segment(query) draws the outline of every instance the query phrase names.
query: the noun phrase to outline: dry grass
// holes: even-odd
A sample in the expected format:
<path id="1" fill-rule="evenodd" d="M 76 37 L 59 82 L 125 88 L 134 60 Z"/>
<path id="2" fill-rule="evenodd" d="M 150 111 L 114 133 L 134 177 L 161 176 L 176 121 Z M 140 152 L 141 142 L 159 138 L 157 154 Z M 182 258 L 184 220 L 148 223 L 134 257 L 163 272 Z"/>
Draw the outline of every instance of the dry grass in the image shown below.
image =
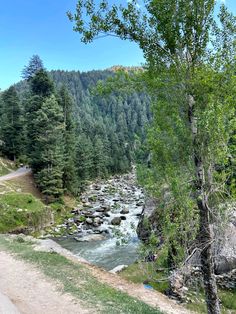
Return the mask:
<path id="1" fill-rule="evenodd" d="M 43 201 L 43 196 L 38 189 L 35 182 L 32 174 L 27 174 L 27 175 L 19 177 L 9 181 L 8 182 L 7 184 L 11 186 L 11 188 L 17 192 L 24 193 L 29 193 L 33 195 L 35 197 Z"/>

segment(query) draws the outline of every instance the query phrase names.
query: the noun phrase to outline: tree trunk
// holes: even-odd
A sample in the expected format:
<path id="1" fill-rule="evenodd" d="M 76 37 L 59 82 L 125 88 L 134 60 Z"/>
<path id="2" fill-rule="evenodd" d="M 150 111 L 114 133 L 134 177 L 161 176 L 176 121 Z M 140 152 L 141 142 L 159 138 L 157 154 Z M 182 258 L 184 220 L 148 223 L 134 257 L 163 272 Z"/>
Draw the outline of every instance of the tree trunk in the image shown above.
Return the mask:
<path id="1" fill-rule="evenodd" d="M 214 264 L 212 252 L 212 233 L 210 227 L 209 214 L 210 214 L 208 206 L 206 200 L 199 197 L 198 204 L 200 215 L 200 230 L 201 252 L 201 261 L 202 269 L 204 284 L 206 300 L 208 312 L 210 314 L 219 314 L 220 312 L 219 300 L 218 298 L 216 280 L 214 273 Z"/>
<path id="2" fill-rule="evenodd" d="M 195 102 L 193 96 L 189 95 L 189 121 L 190 123 L 193 141 L 194 160 L 196 181 L 195 179 L 197 203 L 199 211 L 200 219 L 199 239 L 201 246 L 201 262 L 204 284 L 205 293 L 207 308 L 209 314 L 220 314 L 219 297 L 218 299 L 216 279 L 214 273 L 214 264 L 212 252 L 212 244 L 213 240 L 210 225 L 210 211 L 206 195 L 206 186 L 204 170 L 203 163 L 202 159 L 200 155 L 199 148 L 197 140 L 197 135 L 198 131 L 197 126 L 197 119 L 194 115 L 194 108 Z"/>

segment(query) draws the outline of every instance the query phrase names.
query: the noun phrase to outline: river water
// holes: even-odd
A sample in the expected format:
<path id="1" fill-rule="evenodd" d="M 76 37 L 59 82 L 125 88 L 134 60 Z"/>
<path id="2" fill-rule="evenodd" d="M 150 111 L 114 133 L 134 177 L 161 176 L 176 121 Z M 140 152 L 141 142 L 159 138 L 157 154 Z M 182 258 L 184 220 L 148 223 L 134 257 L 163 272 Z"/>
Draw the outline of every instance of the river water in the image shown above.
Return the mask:
<path id="1" fill-rule="evenodd" d="M 142 189 L 136 185 L 135 175 L 132 173 L 127 175 L 116 176 L 106 181 L 96 182 L 96 184 L 91 184 L 81 198 L 83 206 L 79 208 L 79 213 L 87 217 L 88 223 L 84 221 L 77 226 L 79 231 L 78 234 L 60 238 L 56 240 L 60 245 L 77 255 L 84 258 L 93 264 L 104 268 L 110 270 L 119 265 L 127 265 L 134 262 L 138 256 L 138 251 L 139 241 L 136 232 L 138 221 L 144 205 L 144 195 Z M 122 217 L 120 225 L 113 225 L 112 220 L 116 217 Z M 96 224 L 94 218 L 99 216 L 102 222 L 98 225 Z M 102 208 L 106 208 L 106 212 L 102 212 Z M 101 240 L 91 240 L 96 237 Z M 91 238 L 90 242 L 85 239 Z M 92 219 L 94 222 L 88 221 Z"/>

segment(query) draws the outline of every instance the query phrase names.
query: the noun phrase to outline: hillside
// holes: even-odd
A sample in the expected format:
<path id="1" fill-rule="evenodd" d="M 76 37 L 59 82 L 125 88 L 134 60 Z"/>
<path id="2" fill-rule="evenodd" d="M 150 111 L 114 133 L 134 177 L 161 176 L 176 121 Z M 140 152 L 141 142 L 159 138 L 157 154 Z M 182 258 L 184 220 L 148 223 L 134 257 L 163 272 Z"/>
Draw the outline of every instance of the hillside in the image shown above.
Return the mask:
<path id="1" fill-rule="evenodd" d="M 58 91 L 62 85 L 66 86 L 73 98 L 75 106 L 74 111 L 77 123 L 77 133 L 78 147 L 86 147 L 87 164 L 92 157 L 88 152 L 92 146 L 98 146 L 104 157 L 106 172 L 112 174 L 121 172 L 125 172 L 130 169 L 130 165 L 135 157 L 135 149 L 140 148 L 140 144 L 144 141 L 146 132 L 145 128 L 151 118 L 150 103 L 150 99 L 146 94 L 140 93 L 125 94 L 125 93 L 114 92 L 110 95 L 104 96 L 100 96 L 92 94 L 92 88 L 94 88 L 99 80 L 104 80 L 113 75 L 113 70 L 81 72 L 77 71 L 64 71 L 60 70 L 48 72 Z M 24 104 L 27 97 L 29 88 L 26 82 L 22 81 L 15 86 Z M 84 151 L 81 149 L 78 157 L 82 157 Z M 138 152 L 139 158 L 145 158 L 142 153 Z"/>

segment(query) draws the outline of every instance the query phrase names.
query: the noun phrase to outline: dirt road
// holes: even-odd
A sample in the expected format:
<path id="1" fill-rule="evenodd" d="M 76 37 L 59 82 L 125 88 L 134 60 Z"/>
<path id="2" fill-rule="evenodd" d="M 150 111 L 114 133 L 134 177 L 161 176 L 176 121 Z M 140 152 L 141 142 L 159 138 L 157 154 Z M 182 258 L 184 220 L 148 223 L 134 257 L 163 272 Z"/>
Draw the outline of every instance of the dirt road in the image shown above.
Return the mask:
<path id="1" fill-rule="evenodd" d="M 43 314 L 41 313 L 50 314 L 97 314 L 95 309 L 90 310 L 85 308 L 75 300 L 70 295 L 61 293 L 58 285 L 49 280 L 38 270 L 31 265 L 15 259 L 8 253 L 1 251 L 0 254 L 0 291 L 11 299 L 11 303 L 6 297 L 2 296 L 4 302 L 3 304 L 0 296 L 0 314 L 15 314 L 19 313 L 24 314 Z"/>
<path id="2" fill-rule="evenodd" d="M 15 306 L 8 297 L 4 295 L 0 292 L 0 314 L 20 314 L 20 313 Z"/>
<path id="3" fill-rule="evenodd" d="M 6 175 L 0 177 L 0 182 L 11 180 L 15 178 L 23 176 L 28 174 L 32 172 L 31 171 L 30 169 L 25 167 L 22 167 L 17 170 Z"/>

